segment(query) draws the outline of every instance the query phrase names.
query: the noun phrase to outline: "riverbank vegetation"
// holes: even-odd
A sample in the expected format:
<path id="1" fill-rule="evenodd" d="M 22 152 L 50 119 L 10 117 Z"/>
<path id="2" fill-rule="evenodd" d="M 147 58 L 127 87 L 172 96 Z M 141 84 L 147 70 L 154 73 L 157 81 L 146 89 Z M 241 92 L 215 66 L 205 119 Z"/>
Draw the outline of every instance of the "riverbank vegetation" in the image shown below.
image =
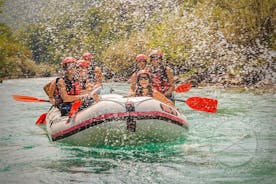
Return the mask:
<path id="1" fill-rule="evenodd" d="M 152 1 L 141 0 L 135 1 L 114 1 L 110 0 L 98 1 L 84 0 L 80 2 L 71 2 L 70 8 L 56 13 L 50 8 L 50 15 L 44 10 L 39 21 L 30 21 L 12 31 L 6 25 L 1 24 L 1 40 L 1 61 L 0 78 L 43 76 L 52 75 L 57 69 L 61 58 L 69 55 L 78 57 L 87 51 L 94 52 L 96 63 L 102 67 L 108 79 L 112 76 L 120 79 L 127 79 L 135 67 L 134 56 L 141 53 L 149 54 L 150 50 L 157 48 L 162 49 L 165 54 L 166 62 L 173 70 L 179 81 L 189 81 L 196 85 L 211 84 L 229 86 L 252 86 L 275 85 L 276 70 L 275 66 L 276 38 L 275 28 L 276 16 L 275 10 L 276 4 L 274 0 L 242 0 L 238 1 L 222 0 L 174 0 L 166 1 L 162 0 Z M 68 1 L 62 0 L 63 4 Z"/>

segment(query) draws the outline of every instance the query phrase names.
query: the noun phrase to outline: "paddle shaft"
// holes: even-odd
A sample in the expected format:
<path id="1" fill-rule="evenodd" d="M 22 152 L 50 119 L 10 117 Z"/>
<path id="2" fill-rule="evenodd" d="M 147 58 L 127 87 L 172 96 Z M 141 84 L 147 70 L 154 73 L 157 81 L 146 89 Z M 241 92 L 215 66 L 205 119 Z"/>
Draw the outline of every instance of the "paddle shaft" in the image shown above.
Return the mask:
<path id="1" fill-rule="evenodd" d="M 185 102 L 187 102 L 185 100 L 176 98 L 173 98 L 174 101 Z"/>
<path id="2" fill-rule="evenodd" d="M 42 99 L 30 96 L 20 95 L 12 95 L 13 99 L 17 101 L 26 102 L 51 102 L 48 100 Z"/>

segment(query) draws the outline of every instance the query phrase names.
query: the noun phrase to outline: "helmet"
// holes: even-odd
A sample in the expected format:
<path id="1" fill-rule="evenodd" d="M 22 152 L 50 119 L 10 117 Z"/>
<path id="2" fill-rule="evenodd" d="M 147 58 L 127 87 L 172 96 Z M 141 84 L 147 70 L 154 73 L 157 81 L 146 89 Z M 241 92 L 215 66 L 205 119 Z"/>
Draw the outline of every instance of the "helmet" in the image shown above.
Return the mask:
<path id="1" fill-rule="evenodd" d="M 161 58 L 163 57 L 163 52 L 160 50 L 152 50 L 150 54 L 150 57 L 157 55 L 158 56 Z"/>
<path id="2" fill-rule="evenodd" d="M 143 61 L 147 61 L 147 56 L 143 54 L 140 54 L 136 56 L 135 59 L 137 62 Z"/>
<path id="3" fill-rule="evenodd" d="M 88 61 L 84 60 L 78 60 L 77 63 L 77 67 L 83 67 L 88 68 L 90 64 Z"/>
<path id="4" fill-rule="evenodd" d="M 66 57 L 62 60 L 61 65 L 64 65 L 69 63 L 73 63 L 77 60 L 73 57 Z"/>
<path id="5" fill-rule="evenodd" d="M 148 70 L 144 69 L 139 71 L 138 70 L 137 77 L 138 77 L 143 74 L 147 74 L 146 75 L 150 76 L 150 72 Z"/>
<path id="6" fill-rule="evenodd" d="M 93 57 L 92 53 L 88 52 L 86 54 L 85 52 L 82 56 L 82 59 L 87 60 L 91 60 Z"/>

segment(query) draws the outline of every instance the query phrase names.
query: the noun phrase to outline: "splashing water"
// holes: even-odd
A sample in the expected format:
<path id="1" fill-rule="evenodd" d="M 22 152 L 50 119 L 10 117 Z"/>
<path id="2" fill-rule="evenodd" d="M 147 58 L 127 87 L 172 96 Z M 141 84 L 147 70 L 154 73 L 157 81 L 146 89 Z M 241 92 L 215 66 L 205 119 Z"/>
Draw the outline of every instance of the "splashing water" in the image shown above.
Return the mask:
<path id="1" fill-rule="evenodd" d="M 177 102 L 176 106 L 184 113 L 191 125 L 187 140 L 183 143 L 157 144 L 150 144 L 142 146 L 112 147 L 92 148 L 66 145 L 58 143 L 51 143 L 41 129 L 33 124 L 39 115 L 47 111 L 50 105 L 46 103 L 25 103 L 13 101 L 10 94 L 22 94 L 35 96 L 41 98 L 46 98 L 41 89 L 44 84 L 51 79 L 42 78 L 40 79 L 8 80 L 0 84 L 0 127 L 1 132 L 0 141 L 1 148 L 0 173 L 1 183 L 26 183 L 31 180 L 35 183 L 45 182 L 64 183 L 74 183 L 78 182 L 87 183 L 180 183 L 184 181 L 191 183 L 227 183 L 231 182 L 238 183 L 272 183 L 275 179 L 275 174 L 273 170 L 275 159 L 275 126 L 273 126 L 275 117 L 275 94 L 268 93 L 256 94 L 250 91 L 227 90 L 216 88 L 194 88 L 184 94 L 177 94 L 178 98 L 186 98 L 192 96 L 207 96 L 220 100 L 217 114 L 211 114 L 192 110 L 183 103 Z M 105 83 L 103 91 L 107 91 L 112 87 L 126 92 L 129 86 L 124 83 Z"/>

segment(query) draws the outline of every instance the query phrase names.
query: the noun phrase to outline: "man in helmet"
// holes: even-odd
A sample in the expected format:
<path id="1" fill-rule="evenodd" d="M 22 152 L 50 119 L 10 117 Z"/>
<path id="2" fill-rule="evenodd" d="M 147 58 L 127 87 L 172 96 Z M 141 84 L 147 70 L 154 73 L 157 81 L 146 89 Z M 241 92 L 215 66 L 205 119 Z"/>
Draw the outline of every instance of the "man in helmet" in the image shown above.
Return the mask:
<path id="1" fill-rule="evenodd" d="M 148 69 L 147 64 L 148 57 L 147 56 L 143 54 L 140 54 L 135 57 L 136 67 L 136 69 L 134 73 L 132 75 L 129 81 L 130 81 L 130 93 L 133 93 L 136 87 L 137 77 L 137 72 L 139 72 L 139 71 L 144 69 Z"/>
<path id="2" fill-rule="evenodd" d="M 89 93 L 81 95 L 81 89 L 79 83 L 76 78 L 76 62 L 75 58 L 71 57 L 67 57 L 62 60 L 61 64 L 62 70 L 62 77 L 58 78 L 57 78 L 46 85 L 44 87 L 45 93 L 49 96 L 50 102 L 60 109 L 61 113 L 62 116 L 67 115 L 70 110 L 72 103 L 73 102 L 80 99 L 86 98 L 90 98 Z"/>
<path id="3" fill-rule="evenodd" d="M 89 68 L 88 68 L 89 70 L 88 75 L 89 73 L 88 79 L 93 85 L 93 89 L 98 88 L 96 87 L 102 86 L 102 72 L 100 67 L 96 66 L 95 66 L 93 58 L 93 54 L 89 52 L 82 54 L 82 59 L 88 61 L 89 63 Z"/>
<path id="4" fill-rule="evenodd" d="M 173 93 L 175 85 L 174 84 L 174 76 L 172 71 L 168 66 L 164 66 L 163 61 L 163 52 L 160 50 L 152 50 L 150 54 L 150 59 L 151 63 L 150 72 L 152 76 L 153 86 L 154 88 L 163 94 L 168 98 L 172 100 L 173 100 Z"/>
<path id="5" fill-rule="evenodd" d="M 65 81 L 69 81 L 74 79 L 75 71 L 75 58 L 71 57 L 66 57 L 62 60 L 61 64 L 62 72 L 62 78 L 65 79 L 67 80 Z M 60 78 L 55 78 L 57 79 L 53 80 L 44 86 L 44 88 L 43 88 L 45 92 L 49 97 L 50 101 L 52 104 L 56 104 L 58 103 L 54 98 L 54 94 L 56 89 L 57 83 L 58 82 Z"/>

